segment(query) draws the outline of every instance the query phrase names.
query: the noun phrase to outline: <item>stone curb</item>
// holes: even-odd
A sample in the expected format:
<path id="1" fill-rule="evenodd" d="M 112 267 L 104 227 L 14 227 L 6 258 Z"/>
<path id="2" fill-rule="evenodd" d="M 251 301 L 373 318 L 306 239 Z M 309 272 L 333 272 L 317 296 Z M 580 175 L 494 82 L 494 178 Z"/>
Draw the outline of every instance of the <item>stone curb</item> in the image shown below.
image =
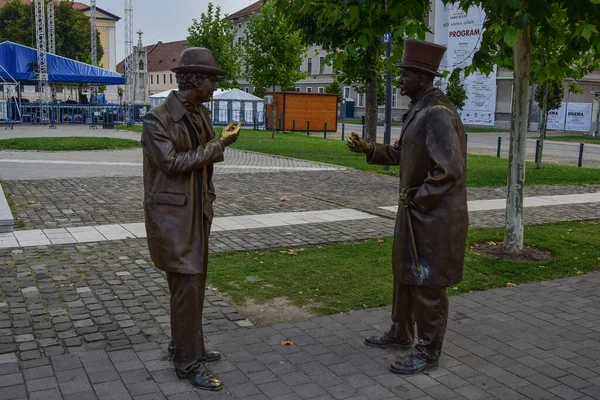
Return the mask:
<path id="1" fill-rule="evenodd" d="M 14 220 L 13 216 L 2 188 L 2 186 L 0 183 L 0 233 L 8 233 L 13 232 Z"/>

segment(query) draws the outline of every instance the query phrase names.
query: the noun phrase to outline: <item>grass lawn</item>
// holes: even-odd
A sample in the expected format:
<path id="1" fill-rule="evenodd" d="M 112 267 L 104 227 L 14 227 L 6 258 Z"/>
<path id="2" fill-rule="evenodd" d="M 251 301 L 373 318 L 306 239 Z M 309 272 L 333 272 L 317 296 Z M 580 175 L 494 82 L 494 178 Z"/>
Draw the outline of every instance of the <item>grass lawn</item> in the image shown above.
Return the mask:
<path id="1" fill-rule="evenodd" d="M 271 132 L 243 129 L 233 148 L 289 157 L 344 166 L 372 172 L 398 176 L 399 172 L 399 167 L 390 167 L 389 171 L 384 171 L 381 166 L 367 164 L 364 155 L 350 152 L 343 141 L 307 136 L 303 134 L 286 132 L 277 133 L 275 140 L 271 139 Z M 537 170 L 534 163 L 527 163 L 526 180 L 526 185 L 545 184 L 581 184 L 600 183 L 600 168 L 580 168 L 558 165 L 546 164 L 541 170 Z M 469 155 L 467 163 L 468 168 L 467 183 L 469 187 L 506 186 L 508 170 L 508 160 L 491 156 Z M 130 128 L 141 132 L 141 127 L 136 126 Z M 221 128 L 216 128 L 217 135 Z"/>
<path id="2" fill-rule="evenodd" d="M 308 246 L 304 248 L 232 253 L 210 256 L 208 280 L 215 287 L 228 293 L 236 303 L 243 303 L 245 298 L 252 298 L 258 303 L 284 296 L 299 306 L 308 306 L 320 315 L 374 307 L 391 302 L 393 278 L 391 268 L 391 237 L 378 240 L 318 246 Z M 507 286 L 507 283 L 520 284 L 560 278 L 600 270 L 600 225 L 599 221 L 594 223 L 572 222 L 525 226 L 526 243 L 553 251 L 555 260 L 538 263 L 521 263 L 489 258 L 467 251 L 463 283 L 447 289 L 450 295 Z M 474 229 L 469 232 L 468 243 L 496 241 L 503 240 L 503 229 Z"/>
<path id="3" fill-rule="evenodd" d="M 571 142 L 591 144 L 600 144 L 600 137 L 580 136 L 575 135 L 571 136 L 547 136 L 545 140 L 548 141 L 556 141 Z"/>
<path id="4" fill-rule="evenodd" d="M 232 147 L 234 148 L 333 164 L 374 172 L 398 176 L 399 167 L 390 167 L 390 171 L 384 171 L 381 166 L 367 164 L 364 155 L 350 152 L 343 141 L 318 138 L 294 133 L 277 133 L 275 140 L 271 139 L 271 132 L 262 131 L 244 130 L 237 141 Z M 546 165 L 540 170 L 535 169 L 535 163 L 528 163 L 526 184 L 530 185 L 539 184 L 575 184 L 600 183 L 600 168 L 580 168 L 557 165 Z M 467 167 L 468 169 L 467 182 L 470 187 L 499 186 L 505 186 L 507 181 L 508 167 L 508 160 L 491 156 L 468 155 Z"/>
<path id="5" fill-rule="evenodd" d="M 509 130 L 503 129 L 492 128 L 480 127 L 472 126 L 466 127 L 465 125 L 465 132 L 468 133 L 489 133 L 506 132 L 510 132 Z"/>
<path id="6" fill-rule="evenodd" d="M 113 138 L 97 137 L 33 137 L 31 138 L 17 138 L 0 140 L 0 149 L 7 150 L 24 150 L 47 151 L 72 151 L 93 150 L 124 149 L 141 147 L 140 142 L 135 140 Z"/>
<path id="7" fill-rule="evenodd" d="M 135 125 L 131 126 L 125 125 L 117 125 L 113 128 L 116 130 L 124 130 L 139 133 L 141 133 L 143 129 L 143 126 L 141 125 Z"/>

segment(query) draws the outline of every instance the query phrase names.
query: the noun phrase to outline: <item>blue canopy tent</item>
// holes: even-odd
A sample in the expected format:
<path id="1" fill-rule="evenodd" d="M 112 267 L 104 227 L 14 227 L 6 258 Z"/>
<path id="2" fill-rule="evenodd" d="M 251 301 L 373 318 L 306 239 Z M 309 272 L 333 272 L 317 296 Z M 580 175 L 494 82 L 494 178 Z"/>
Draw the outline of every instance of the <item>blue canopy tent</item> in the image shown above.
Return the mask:
<path id="1" fill-rule="evenodd" d="M 60 85 L 126 85 L 126 78 L 121 74 L 90 65 L 53 54 L 47 53 L 48 77 L 49 83 Z M 0 44 L 0 84 L 17 84 L 34 85 L 38 84 L 37 73 L 37 50 L 32 48 L 11 42 L 6 40 Z M 94 123 L 98 118 L 99 110 L 93 107 L 84 105 L 62 104 L 52 104 L 50 111 L 52 123 Z M 17 102 L 9 100 L 0 100 L 6 107 L 0 105 L 0 122 L 5 121 L 11 122 L 15 120 L 22 122 L 40 123 L 39 105 L 22 100 L 17 92 Z M 116 115 L 122 114 L 120 110 L 116 109 L 110 112 Z"/>
<path id="2" fill-rule="evenodd" d="M 125 84 L 126 80 L 124 76 L 118 73 L 52 54 L 47 54 L 48 66 L 49 82 L 74 84 L 103 85 L 116 85 Z M 37 50 L 26 46 L 7 41 L 0 44 L 0 78 L 8 81 L 27 82 L 38 81 L 34 71 L 37 66 Z"/>

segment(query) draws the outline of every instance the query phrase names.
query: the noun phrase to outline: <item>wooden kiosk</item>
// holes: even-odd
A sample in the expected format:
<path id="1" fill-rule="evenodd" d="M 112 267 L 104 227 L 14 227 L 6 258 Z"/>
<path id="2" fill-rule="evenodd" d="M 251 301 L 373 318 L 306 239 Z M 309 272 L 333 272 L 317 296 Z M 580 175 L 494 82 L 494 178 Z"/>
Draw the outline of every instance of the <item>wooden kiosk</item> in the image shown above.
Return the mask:
<path id="1" fill-rule="evenodd" d="M 277 115 L 276 130 L 299 131 L 324 131 L 326 123 L 327 131 L 333 132 L 337 131 L 338 105 L 338 96 L 334 94 L 308 93 L 294 92 L 277 92 L 275 95 L 275 103 Z M 267 129 L 272 129 L 273 117 L 273 104 L 266 104 Z M 274 96 L 271 93 L 267 95 Z"/>

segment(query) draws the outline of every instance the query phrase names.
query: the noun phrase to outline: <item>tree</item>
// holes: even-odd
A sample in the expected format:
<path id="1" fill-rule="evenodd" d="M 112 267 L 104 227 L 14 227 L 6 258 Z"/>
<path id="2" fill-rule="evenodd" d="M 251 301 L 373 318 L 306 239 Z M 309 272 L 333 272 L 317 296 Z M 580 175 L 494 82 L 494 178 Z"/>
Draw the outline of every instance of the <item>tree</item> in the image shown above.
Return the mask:
<path id="1" fill-rule="evenodd" d="M 333 82 L 325 87 L 325 93 L 332 94 L 336 94 L 338 97 L 338 102 L 341 102 L 343 97 L 342 89 L 338 81 L 336 76 L 336 78 L 334 78 Z"/>
<path id="2" fill-rule="evenodd" d="M 542 112 L 542 122 L 540 132 L 539 145 L 536 169 L 541 169 L 544 140 L 546 136 L 547 126 L 547 120 L 549 111 L 558 109 L 561 107 L 564 94 L 564 90 L 562 82 L 553 81 L 549 82 L 547 81 L 542 85 L 537 87 L 535 93 L 534 98 Z"/>
<path id="3" fill-rule="evenodd" d="M 238 81 L 241 71 L 241 46 L 234 42 L 233 22 L 225 16 L 221 17 L 221 7 L 217 5 L 216 10 L 212 2 L 210 2 L 206 13 L 202 13 L 199 21 L 193 18 L 193 23 L 188 29 L 187 45 L 194 47 L 203 47 L 212 51 L 215 55 L 218 62 L 219 68 L 227 72 L 227 76 L 220 78 L 218 83 L 219 87 L 226 90 L 239 87 Z"/>
<path id="4" fill-rule="evenodd" d="M 299 70 L 306 52 L 306 46 L 302 40 L 299 32 L 290 28 L 290 24 L 286 17 L 270 1 L 263 5 L 260 14 L 256 14 L 251 17 L 247 27 L 247 40 L 243 42 L 244 54 L 244 60 L 247 78 L 253 85 L 263 88 L 272 88 L 274 95 L 277 85 L 283 88 L 294 87 L 296 81 L 307 75 Z M 273 103 L 272 137 L 275 138 L 276 116 L 276 105 Z"/>
<path id="5" fill-rule="evenodd" d="M 455 69 L 450 75 L 446 89 L 446 96 L 449 100 L 458 110 L 462 110 L 468 97 L 464 86 L 461 80 L 460 69 Z"/>
<path id="6" fill-rule="evenodd" d="M 474 55 L 471 70 L 480 70 L 489 74 L 496 64 L 511 69 L 514 73 L 514 86 L 511 139 L 510 144 L 508 186 L 504 248 L 509 253 L 519 253 L 523 248 L 523 200 L 525 177 L 526 138 L 528 123 L 529 89 L 531 75 L 536 81 L 549 80 L 562 81 L 582 59 L 595 59 L 600 52 L 600 35 L 595 24 L 600 13 L 600 0 L 461 0 L 461 7 L 466 10 L 472 6 L 481 6 L 487 14 L 480 48 Z M 553 38 L 555 44 L 563 50 L 559 58 L 548 58 L 546 63 L 541 63 L 543 53 L 549 51 L 544 45 L 544 39 Z"/>
<path id="7" fill-rule="evenodd" d="M 63 1 L 55 5 L 56 54 L 68 58 L 87 63 L 91 63 L 91 40 L 90 36 L 91 28 L 89 17 L 82 12 L 73 8 L 73 1 Z M 21 0 L 14 0 L 7 3 L 0 10 L 0 42 L 8 40 L 16 43 L 35 48 L 36 44 L 34 31 L 35 27 L 34 11 L 31 5 L 22 3 Z M 97 56 L 99 60 L 104 56 L 103 46 L 97 46 Z M 97 41 L 100 44 L 100 36 L 98 32 Z"/>
<path id="8" fill-rule="evenodd" d="M 382 40 L 384 33 L 393 33 L 393 51 L 390 63 L 400 60 L 404 36 L 424 38 L 427 28 L 424 21 L 429 11 L 429 0 L 362 0 L 358 1 L 338 0 L 271 0 L 284 10 L 296 28 L 300 29 L 307 43 L 319 45 L 329 53 L 328 60 L 340 73 L 340 82 L 350 81 L 359 83 L 357 90 L 366 93 L 366 139 L 371 142 L 376 141 L 378 93 L 379 82 L 384 75 L 386 65 Z"/>

